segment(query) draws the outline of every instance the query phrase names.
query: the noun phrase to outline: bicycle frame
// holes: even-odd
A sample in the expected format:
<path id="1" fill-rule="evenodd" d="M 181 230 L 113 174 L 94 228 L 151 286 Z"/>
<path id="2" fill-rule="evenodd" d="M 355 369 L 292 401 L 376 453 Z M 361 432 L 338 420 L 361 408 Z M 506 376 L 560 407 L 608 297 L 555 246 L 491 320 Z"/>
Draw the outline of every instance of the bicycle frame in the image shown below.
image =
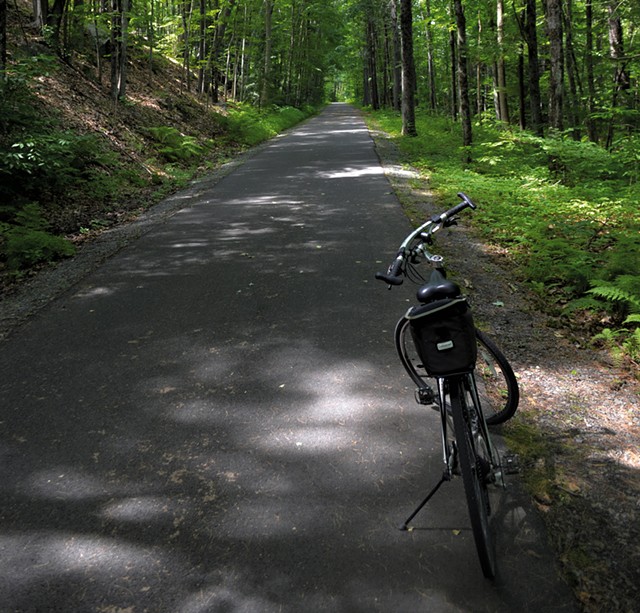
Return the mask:
<path id="1" fill-rule="evenodd" d="M 409 376 L 417 386 L 416 396 L 419 404 L 433 404 L 436 400 L 430 387 L 418 372 L 409 358 L 404 340 L 408 320 L 403 317 L 398 321 L 395 331 L 395 346 L 402 365 Z M 441 441 L 445 480 L 451 480 L 455 463 L 455 453 L 451 448 L 449 432 L 451 428 L 448 419 L 447 404 L 446 400 L 448 381 L 453 377 L 436 377 L 437 397 L 441 421 Z M 474 373 L 454 376 L 462 377 L 465 389 L 470 395 L 473 404 L 478 414 L 478 427 L 482 436 L 488 443 L 493 475 L 496 481 L 503 483 L 503 476 L 500 467 L 499 456 L 492 442 L 484 416 Z"/>

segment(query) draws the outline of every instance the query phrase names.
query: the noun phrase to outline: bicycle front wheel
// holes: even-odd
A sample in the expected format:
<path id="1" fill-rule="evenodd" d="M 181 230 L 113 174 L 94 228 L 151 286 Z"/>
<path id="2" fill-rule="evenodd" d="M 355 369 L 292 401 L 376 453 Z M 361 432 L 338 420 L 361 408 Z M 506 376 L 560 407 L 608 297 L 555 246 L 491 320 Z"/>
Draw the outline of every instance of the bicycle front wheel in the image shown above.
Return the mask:
<path id="1" fill-rule="evenodd" d="M 494 579 L 496 571 L 496 559 L 494 545 L 489 522 L 489 516 L 491 511 L 487 485 L 492 471 L 489 445 L 479 427 L 479 421 L 482 417 L 465 388 L 465 376 L 449 379 L 449 398 L 454 425 L 459 467 L 462 477 L 473 534 L 482 570 L 485 577 Z"/>
<path id="2" fill-rule="evenodd" d="M 516 411 L 519 401 L 519 388 L 514 372 L 507 359 L 493 341 L 481 331 L 476 330 L 476 335 L 478 354 L 476 365 L 476 381 L 483 411 L 487 424 L 494 425 L 502 423 L 512 417 Z"/>

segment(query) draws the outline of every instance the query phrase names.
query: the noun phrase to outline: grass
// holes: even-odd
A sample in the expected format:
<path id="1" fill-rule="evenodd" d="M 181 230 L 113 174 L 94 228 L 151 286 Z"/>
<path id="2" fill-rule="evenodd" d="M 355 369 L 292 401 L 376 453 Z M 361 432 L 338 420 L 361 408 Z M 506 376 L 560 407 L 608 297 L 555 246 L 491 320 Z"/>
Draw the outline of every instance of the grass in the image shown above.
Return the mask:
<path id="1" fill-rule="evenodd" d="M 519 130 L 506 128 L 487 123 L 474 125 L 474 144 L 471 149 L 472 163 L 464 164 L 459 126 L 446 118 L 417 113 L 418 138 L 401 137 L 401 117 L 387 110 L 369 113 L 369 119 L 392 138 L 400 149 L 404 162 L 419 171 L 443 209 L 456 204 L 458 191 L 465 191 L 480 207 L 472 221 L 485 239 L 500 246 L 518 273 L 538 295 L 550 313 L 560 314 L 588 329 L 597 341 L 604 329 L 613 331 L 606 338 L 616 337 L 631 360 L 640 361 L 640 352 L 635 341 L 640 309 L 640 218 L 640 185 L 637 180 L 639 156 L 632 139 L 621 140 L 611 152 L 588 142 L 577 142 L 568 138 L 540 138 Z"/>

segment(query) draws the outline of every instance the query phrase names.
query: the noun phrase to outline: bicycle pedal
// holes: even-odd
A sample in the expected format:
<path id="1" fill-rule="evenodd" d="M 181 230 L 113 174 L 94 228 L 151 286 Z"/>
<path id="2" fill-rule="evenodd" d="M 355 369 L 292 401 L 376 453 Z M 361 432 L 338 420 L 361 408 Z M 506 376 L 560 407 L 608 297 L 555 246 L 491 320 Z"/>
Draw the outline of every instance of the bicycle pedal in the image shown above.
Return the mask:
<path id="1" fill-rule="evenodd" d="M 435 401 L 435 395 L 433 391 L 429 388 L 418 388 L 415 393 L 415 398 L 417 403 L 423 405 L 434 405 Z"/>
<path id="2" fill-rule="evenodd" d="M 511 453 L 507 453 L 502 456 L 502 467 L 505 474 L 518 474 L 520 471 L 520 466 L 519 455 Z"/>

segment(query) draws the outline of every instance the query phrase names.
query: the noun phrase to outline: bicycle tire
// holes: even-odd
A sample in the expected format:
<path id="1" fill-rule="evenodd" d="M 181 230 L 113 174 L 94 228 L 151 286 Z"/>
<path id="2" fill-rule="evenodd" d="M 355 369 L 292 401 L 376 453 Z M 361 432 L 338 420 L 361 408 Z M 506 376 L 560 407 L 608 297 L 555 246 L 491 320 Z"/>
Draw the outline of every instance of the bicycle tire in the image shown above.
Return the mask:
<path id="1" fill-rule="evenodd" d="M 462 476 L 472 530 L 481 567 L 485 577 L 491 579 L 495 578 L 496 570 L 496 555 L 489 522 L 490 504 L 487 483 L 487 477 L 491 462 L 484 456 L 489 447 L 480 432 L 474 433 L 473 419 L 479 417 L 471 399 L 464 389 L 464 376 L 450 378 L 448 395 L 451 406 L 458 456 L 459 469 Z M 485 453 L 479 448 L 484 444 Z"/>
<path id="2" fill-rule="evenodd" d="M 476 364 L 476 377 L 482 408 L 487 424 L 494 425 L 503 423 L 512 417 L 516 412 L 519 401 L 519 387 L 513 370 L 507 359 L 495 343 L 484 333 L 476 329 L 476 334 L 478 349 L 478 356 Z"/>

